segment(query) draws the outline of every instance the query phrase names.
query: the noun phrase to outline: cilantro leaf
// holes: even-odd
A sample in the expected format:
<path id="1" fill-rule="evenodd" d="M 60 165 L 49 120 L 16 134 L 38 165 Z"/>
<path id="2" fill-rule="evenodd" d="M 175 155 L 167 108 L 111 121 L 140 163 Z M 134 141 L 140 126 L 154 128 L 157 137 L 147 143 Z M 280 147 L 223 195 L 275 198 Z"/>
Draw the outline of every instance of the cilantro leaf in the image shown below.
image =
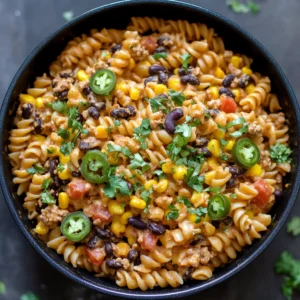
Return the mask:
<path id="1" fill-rule="evenodd" d="M 241 134 L 248 132 L 248 125 L 244 117 L 238 117 L 238 118 L 228 123 L 225 127 L 227 129 L 232 127 L 236 125 L 242 125 L 242 127 L 238 130 L 232 133 L 229 133 L 232 137 L 237 138 L 241 136 L 243 135 Z M 218 126 L 219 128 L 219 123 Z"/>
<path id="2" fill-rule="evenodd" d="M 45 168 L 42 167 L 36 164 L 34 165 L 30 168 L 26 169 L 26 172 L 32 175 L 36 173 L 41 174 L 43 174 L 45 172 Z"/>
<path id="3" fill-rule="evenodd" d="M 229 0 L 225 3 L 236 13 L 241 13 L 245 14 L 250 12 L 254 14 L 258 13 L 260 10 L 260 5 L 253 1 L 248 1 L 248 3 L 241 3 L 240 0 Z"/>
<path id="4" fill-rule="evenodd" d="M 144 210 L 145 213 L 149 212 L 148 211 L 148 207 L 151 201 L 151 195 L 153 191 L 152 187 L 148 190 L 147 190 L 144 188 L 143 187 L 141 194 L 140 192 L 140 197 L 146 202 L 146 206 Z"/>
<path id="5" fill-rule="evenodd" d="M 157 176 L 158 176 L 159 179 L 164 178 L 166 178 L 166 176 L 164 172 L 162 170 L 158 169 L 159 170 L 156 170 L 152 173 Z"/>
<path id="6" fill-rule="evenodd" d="M 134 133 L 133 136 L 135 140 L 137 140 L 140 144 L 141 145 L 141 149 L 143 150 L 147 149 L 148 145 L 146 139 L 149 135 L 151 133 L 150 122 L 150 121 L 147 117 L 145 120 L 144 118 L 140 126 L 134 129 Z"/>
<path id="7" fill-rule="evenodd" d="M 230 160 L 229 159 L 229 158 L 228 154 L 225 153 L 221 153 L 219 156 L 220 159 L 226 161 Z"/>
<path id="8" fill-rule="evenodd" d="M 203 188 L 204 176 L 199 176 L 198 173 L 199 175 L 201 164 L 194 169 L 192 168 L 188 168 L 185 180 L 188 186 L 197 191 L 198 192 L 202 192 L 203 190 Z"/>
<path id="9" fill-rule="evenodd" d="M 171 204 L 168 205 L 170 206 L 168 206 L 171 211 L 167 213 L 166 218 L 168 220 L 174 220 L 178 218 L 179 216 L 179 209 L 175 206 Z"/>
<path id="10" fill-rule="evenodd" d="M 122 196 L 129 195 L 131 194 L 128 184 L 128 182 L 122 178 L 118 176 L 110 176 L 108 180 L 108 182 L 104 188 L 104 192 L 107 197 L 110 198 L 115 198 L 116 195 L 119 194 Z"/>
<path id="11" fill-rule="evenodd" d="M 183 103 L 186 97 L 184 96 L 182 92 L 177 92 L 174 90 L 170 90 L 169 89 L 168 94 L 176 105 L 178 106 L 182 106 Z"/>
<path id="12" fill-rule="evenodd" d="M 63 142 L 61 147 L 60 148 L 60 152 L 64 154 L 65 155 L 70 155 L 73 150 L 75 147 L 74 143 L 70 142 Z"/>
<path id="13" fill-rule="evenodd" d="M 188 198 L 182 196 L 178 196 L 177 198 L 177 202 L 179 203 L 183 203 L 185 206 L 189 208 L 193 206 L 192 204 L 188 199 Z"/>
<path id="14" fill-rule="evenodd" d="M 195 118 L 194 117 L 191 121 L 190 123 L 189 121 L 189 125 L 192 127 L 196 127 L 200 125 L 201 123 L 199 119 Z"/>
<path id="15" fill-rule="evenodd" d="M 20 297 L 20 300 L 39 300 L 39 297 L 35 295 L 35 294 L 31 292 L 28 292 L 24 294 Z"/>
<path id="16" fill-rule="evenodd" d="M 60 172 L 64 171 L 65 167 L 65 165 L 61 163 L 59 163 L 57 167 L 57 171 Z"/>
<path id="17" fill-rule="evenodd" d="M 54 103 L 49 103 L 48 106 L 49 106 L 55 111 L 62 114 L 67 114 L 68 112 L 68 107 L 66 102 L 64 101 L 56 100 L 58 101 L 52 102 Z"/>
<path id="18" fill-rule="evenodd" d="M 199 223 L 200 222 L 202 217 L 206 215 L 207 213 L 208 212 L 206 207 L 199 207 L 196 209 L 190 209 L 189 207 L 188 212 L 188 213 L 192 214 L 196 214 L 197 217 L 195 223 Z"/>
<path id="19" fill-rule="evenodd" d="M 291 161 L 291 160 L 290 156 L 292 152 L 289 147 L 279 143 L 278 143 L 275 145 L 270 147 L 270 156 L 273 161 L 279 164 L 282 163 L 290 163 Z"/>
<path id="20" fill-rule="evenodd" d="M 53 154 L 55 150 L 53 149 L 51 149 L 47 148 L 47 154 Z"/>
<path id="21" fill-rule="evenodd" d="M 209 187 L 205 189 L 202 191 L 216 193 L 220 193 L 221 192 L 221 188 L 219 187 Z"/>
<path id="22" fill-rule="evenodd" d="M 191 56 L 189 55 L 191 54 L 185 53 L 181 55 L 181 59 L 183 60 L 182 68 L 183 67 L 186 72 L 188 68 L 188 66 L 189 60 Z"/>
<path id="23" fill-rule="evenodd" d="M 4 283 L 5 282 L 0 281 L 0 295 L 5 295 L 6 293 L 6 287 Z"/>
<path id="24" fill-rule="evenodd" d="M 154 53 L 152 56 L 153 58 L 157 60 L 161 58 L 165 59 L 168 55 L 168 53 L 163 52 L 161 53 Z"/>
<path id="25" fill-rule="evenodd" d="M 222 152 L 224 149 L 224 147 L 229 143 L 227 141 L 221 138 L 220 141 Z"/>
<path id="26" fill-rule="evenodd" d="M 60 128 L 58 131 L 58 135 L 64 139 L 68 139 L 70 135 L 70 132 L 66 129 Z"/>
<path id="27" fill-rule="evenodd" d="M 140 168 L 143 173 L 149 170 L 150 169 L 150 165 L 143 160 L 142 156 L 138 153 L 135 153 L 131 159 L 130 163 L 129 168 L 133 170 Z"/>
<path id="28" fill-rule="evenodd" d="M 230 198 L 235 199 L 237 198 L 237 195 L 235 193 L 231 193 L 229 196 Z"/>
<path id="29" fill-rule="evenodd" d="M 114 152 L 121 153 L 125 156 L 128 157 L 132 155 L 132 154 L 129 148 L 125 146 L 126 147 L 120 147 L 122 146 L 112 144 L 108 144 L 107 147 L 108 152 Z"/>
<path id="30" fill-rule="evenodd" d="M 42 184 L 42 189 L 48 189 L 48 188 L 53 181 L 50 177 L 49 179 L 45 179 Z"/>
<path id="31" fill-rule="evenodd" d="M 287 225 L 287 231 L 293 235 L 293 236 L 297 236 L 300 235 L 300 217 L 293 217 L 289 222 Z"/>
<path id="32" fill-rule="evenodd" d="M 117 127 L 121 125 L 121 121 L 117 119 L 114 120 L 114 125 Z"/>
<path id="33" fill-rule="evenodd" d="M 151 108 L 152 112 L 155 113 L 158 111 L 162 111 L 163 113 L 167 113 L 171 110 L 170 109 L 167 104 L 171 101 L 167 98 L 159 96 L 158 96 L 151 99 L 149 99 L 149 101 Z"/>
<path id="34" fill-rule="evenodd" d="M 41 200 L 43 203 L 50 204 L 54 204 L 56 203 L 56 199 L 53 197 L 49 191 L 46 190 L 42 192 L 41 195 Z"/>

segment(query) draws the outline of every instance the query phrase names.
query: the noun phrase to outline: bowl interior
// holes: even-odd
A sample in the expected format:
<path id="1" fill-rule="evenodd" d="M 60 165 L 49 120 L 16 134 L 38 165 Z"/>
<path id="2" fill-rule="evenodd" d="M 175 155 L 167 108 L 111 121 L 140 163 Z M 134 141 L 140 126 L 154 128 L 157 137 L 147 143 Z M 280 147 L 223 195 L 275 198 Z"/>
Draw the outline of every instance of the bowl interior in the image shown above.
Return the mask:
<path id="1" fill-rule="evenodd" d="M 19 70 L 8 91 L 1 110 L 1 137 L 4 142 L 0 145 L 2 154 L 0 169 L 1 173 L 1 182 L 4 195 L 13 214 L 22 231 L 38 251 L 56 268 L 68 276 L 98 291 L 125 297 L 138 298 L 147 298 L 152 295 L 158 298 L 179 297 L 199 291 L 216 284 L 231 276 L 248 263 L 261 252 L 276 234 L 286 218 L 296 197 L 298 184 L 294 182 L 299 182 L 298 162 L 299 109 L 293 92 L 283 73 L 276 63 L 260 44 L 237 26 L 226 19 L 205 9 L 173 1 L 124 1 L 120 3 L 116 3 L 88 12 L 62 27 L 59 31 L 44 40 L 27 59 Z M 8 159 L 9 129 L 12 125 L 12 116 L 15 112 L 18 100 L 18 95 L 29 87 L 36 77 L 48 71 L 49 66 L 71 39 L 84 33 L 88 33 L 93 28 L 113 28 L 124 29 L 129 22 L 131 16 L 149 16 L 167 19 L 183 19 L 193 22 L 205 23 L 209 27 L 213 27 L 220 36 L 224 38 L 226 49 L 245 54 L 254 58 L 253 69 L 271 78 L 273 92 L 277 93 L 284 111 L 289 121 L 290 129 L 291 145 L 294 150 L 293 155 L 293 165 L 291 173 L 285 178 L 286 183 L 291 183 L 284 191 L 283 201 L 278 201 L 272 209 L 274 217 L 274 225 L 272 230 L 268 230 L 260 240 L 256 240 L 251 247 L 245 249 L 239 257 L 224 268 L 217 269 L 211 279 L 205 282 L 189 281 L 183 286 L 175 289 L 169 288 L 144 292 L 138 291 L 132 291 L 119 287 L 112 281 L 95 277 L 91 274 L 82 270 L 76 269 L 64 262 L 63 258 L 50 249 L 35 236 L 30 233 L 33 226 L 22 206 L 24 198 L 16 196 L 16 187 L 12 182 L 11 167 Z"/>

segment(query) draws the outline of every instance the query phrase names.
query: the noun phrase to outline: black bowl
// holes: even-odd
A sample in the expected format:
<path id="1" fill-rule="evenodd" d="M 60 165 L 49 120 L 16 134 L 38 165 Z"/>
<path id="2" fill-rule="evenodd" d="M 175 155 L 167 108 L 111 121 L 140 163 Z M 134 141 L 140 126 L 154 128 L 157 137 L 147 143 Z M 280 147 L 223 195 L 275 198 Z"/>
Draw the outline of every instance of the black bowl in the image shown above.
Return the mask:
<path id="1" fill-rule="evenodd" d="M 103 6 L 90 11 L 76 18 L 42 41 L 28 57 L 17 72 L 7 92 L 1 109 L 0 138 L 0 148 L 2 154 L 0 160 L 0 181 L 7 204 L 18 226 L 31 244 L 50 264 L 63 274 L 87 287 L 109 295 L 120 296 L 124 298 L 149 298 L 164 299 L 185 296 L 196 293 L 213 286 L 221 282 L 235 274 L 247 265 L 265 249 L 276 235 L 284 223 L 293 205 L 297 195 L 300 183 L 299 156 L 300 113 L 297 101 L 289 82 L 278 64 L 266 49 L 252 36 L 233 22 L 220 15 L 206 9 L 189 4 L 175 1 L 151 1 L 124 1 Z M 50 249 L 31 232 L 33 226 L 22 206 L 24 200 L 16 195 L 16 187 L 12 182 L 11 166 L 9 162 L 7 145 L 13 116 L 16 110 L 19 94 L 25 90 L 34 80 L 36 76 L 48 71 L 48 67 L 70 40 L 74 37 L 87 32 L 92 28 L 125 28 L 131 16 L 153 16 L 168 19 L 185 19 L 189 21 L 204 23 L 213 28 L 225 41 L 226 48 L 237 52 L 246 54 L 254 59 L 253 69 L 271 78 L 273 91 L 278 95 L 284 111 L 287 115 L 290 127 L 291 145 L 293 152 L 292 172 L 284 179 L 289 185 L 284 191 L 282 200 L 276 202 L 272 210 L 274 218 L 273 227 L 263 234 L 262 238 L 255 241 L 251 247 L 246 248 L 238 258 L 223 268 L 217 269 L 212 278 L 205 282 L 190 281 L 177 288 L 156 289 L 144 292 L 138 290 L 134 291 L 119 287 L 112 281 L 95 277 L 86 271 L 73 268 L 70 264 L 65 263 L 62 257 Z"/>

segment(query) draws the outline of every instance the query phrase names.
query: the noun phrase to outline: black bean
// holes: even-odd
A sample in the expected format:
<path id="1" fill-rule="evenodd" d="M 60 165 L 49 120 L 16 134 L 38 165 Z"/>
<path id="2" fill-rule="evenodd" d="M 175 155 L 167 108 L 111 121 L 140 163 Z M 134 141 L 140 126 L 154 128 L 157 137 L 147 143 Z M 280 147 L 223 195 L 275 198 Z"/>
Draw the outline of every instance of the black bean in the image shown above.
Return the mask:
<path id="1" fill-rule="evenodd" d="M 213 226 L 217 229 L 219 229 L 220 225 L 220 221 L 216 220 L 212 220 L 212 222 L 211 222 Z"/>
<path id="2" fill-rule="evenodd" d="M 106 103 L 104 102 L 93 102 L 92 101 L 91 106 L 95 108 L 99 111 L 104 110 L 106 107 Z"/>
<path id="3" fill-rule="evenodd" d="M 87 243 L 87 247 L 91 249 L 94 249 L 95 248 L 97 243 L 98 243 L 99 239 L 97 236 L 95 236 L 91 238 Z"/>
<path id="4" fill-rule="evenodd" d="M 40 134 L 42 131 L 42 122 L 40 118 L 36 117 L 34 121 L 34 131 L 36 134 Z"/>
<path id="5" fill-rule="evenodd" d="M 82 93 L 86 96 L 88 96 L 90 94 L 91 90 L 89 86 L 85 86 L 82 90 Z"/>
<path id="6" fill-rule="evenodd" d="M 107 261 L 106 262 L 106 266 L 109 268 L 114 269 L 118 269 L 123 267 L 123 266 L 122 262 L 114 260 L 115 259 L 111 259 Z"/>
<path id="7" fill-rule="evenodd" d="M 167 48 L 163 46 L 160 46 L 156 48 L 154 52 L 155 53 L 167 53 L 168 52 Z"/>
<path id="8" fill-rule="evenodd" d="M 193 70 L 193 67 L 191 66 L 190 65 L 186 71 L 186 69 L 182 67 L 178 69 L 178 72 L 179 76 L 185 76 L 183 75 L 191 74 Z"/>
<path id="9" fill-rule="evenodd" d="M 207 111 L 207 112 L 210 116 L 214 118 L 215 117 L 221 112 L 217 109 L 210 109 L 208 110 Z"/>
<path id="10" fill-rule="evenodd" d="M 117 44 L 111 47 L 111 52 L 114 53 L 117 51 L 121 50 L 122 49 L 122 45 L 121 44 Z"/>
<path id="11" fill-rule="evenodd" d="M 67 99 L 68 91 L 68 89 L 66 89 L 66 90 L 58 92 L 56 92 L 53 94 L 62 100 Z"/>
<path id="12" fill-rule="evenodd" d="M 106 242 L 104 246 L 104 249 L 107 256 L 109 257 L 113 256 L 113 247 L 111 242 Z"/>
<path id="13" fill-rule="evenodd" d="M 84 151 L 88 151 L 87 150 L 91 149 L 91 146 L 88 142 L 84 141 L 80 141 L 78 146 L 80 150 Z"/>
<path id="14" fill-rule="evenodd" d="M 72 171 L 72 176 L 75 177 L 80 177 L 81 174 L 80 171 Z"/>
<path id="15" fill-rule="evenodd" d="M 168 96 L 165 94 L 160 94 L 156 96 L 158 97 L 162 97 L 168 99 Z"/>
<path id="16" fill-rule="evenodd" d="M 203 153 L 204 157 L 208 157 L 207 158 L 212 156 L 212 154 L 207 147 L 203 147 L 201 148 L 200 148 L 196 151 L 199 153 Z"/>
<path id="17" fill-rule="evenodd" d="M 53 175 L 53 179 L 52 177 L 53 181 L 52 184 L 55 188 L 59 188 L 62 184 L 61 185 L 61 181 L 57 175 L 55 175 L 54 177 Z"/>
<path id="18" fill-rule="evenodd" d="M 275 190 L 274 194 L 276 199 L 277 200 L 281 200 L 283 196 L 283 195 L 282 191 L 279 190 Z"/>
<path id="19" fill-rule="evenodd" d="M 95 234 L 101 239 L 105 239 L 103 240 L 109 239 L 113 236 L 111 232 L 105 230 L 97 227 L 95 227 Z"/>
<path id="20" fill-rule="evenodd" d="M 94 107 L 90 107 L 88 110 L 89 115 L 94 119 L 97 120 L 100 116 L 100 112 Z"/>
<path id="21" fill-rule="evenodd" d="M 149 228 L 155 235 L 159 235 L 164 234 L 166 230 L 164 226 L 162 225 L 156 224 L 158 223 L 151 222 L 148 227 L 149 227 Z"/>
<path id="22" fill-rule="evenodd" d="M 166 46 L 165 43 L 171 40 L 170 36 L 166 35 L 163 35 L 159 37 L 157 41 L 157 44 L 160 46 Z"/>
<path id="23" fill-rule="evenodd" d="M 110 116 L 112 117 L 119 118 L 127 118 L 133 116 L 137 115 L 136 114 L 135 108 L 131 106 L 127 106 L 123 108 L 118 108 L 114 109 L 110 112 Z"/>
<path id="24" fill-rule="evenodd" d="M 227 182 L 226 184 L 226 188 L 231 188 L 235 186 L 236 186 L 237 182 L 236 178 L 235 177 L 231 177 Z"/>
<path id="25" fill-rule="evenodd" d="M 128 219 L 128 224 L 138 229 L 143 230 L 147 228 L 147 224 L 140 219 L 141 218 L 136 217 L 132 217 Z"/>
<path id="26" fill-rule="evenodd" d="M 68 78 L 73 76 L 73 73 L 71 72 L 67 73 L 69 72 L 62 72 L 58 75 L 62 78 Z"/>
<path id="27" fill-rule="evenodd" d="M 180 108 L 175 108 L 166 116 L 164 125 L 167 132 L 171 134 L 174 134 L 176 129 L 176 124 L 175 122 L 181 118 L 182 118 L 184 114 L 182 109 Z"/>
<path id="28" fill-rule="evenodd" d="M 168 79 L 168 77 L 166 73 L 164 72 L 159 72 L 158 75 L 158 81 L 159 83 L 167 85 Z"/>
<path id="29" fill-rule="evenodd" d="M 25 103 L 22 107 L 22 118 L 27 119 L 28 119 L 33 111 L 33 105 L 29 103 Z"/>
<path id="30" fill-rule="evenodd" d="M 238 85 L 240 88 L 244 88 L 248 86 L 250 83 L 254 83 L 253 82 L 252 76 L 251 78 L 249 75 L 243 75 L 240 79 L 238 83 Z"/>
<path id="31" fill-rule="evenodd" d="M 226 217 L 226 218 L 222 220 L 222 222 L 225 226 L 229 226 L 233 224 L 233 219 L 229 216 Z"/>
<path id="32" fill-rule="evenodd" d="M 229 172 L 234 176 L 242 176 L 246 171 L 246 170 L 240 167 L 236 166 L 230 166 L 229 168 Z"/>
<path id="33" fill-rule="evenodd" d="M 96 96 L 93 92 L 90 92 L 87 98 L 87 99 L 90 103 L 92 105 L 98 102 L 98 100 Z"/>
<path id="34" fill-rule="evenodd" d="M 220 95 L 224 94 L 229 97 L 234 98 L 235 98 L 235 96 L 232 91 L 228 88 L 223 87 L 219 89 L 219 93 Z"/>
<path id="35" fill-rule="evenodd" d="M 144 86 L 146 86 L 148 82 L 158 82 L 158 76 L 151 76 L 147 77 L 144 81 Z"/>
<path id="36" fill-rule="evenodd" d="M 164 72 L 167 73 L 167 69 L 164 66 L 157 64 L 150 66 L 149 70 L 149 74 L 152 75 L 156 75 L 160 72 Z"/>
<path id="37" fill-rule="evenodd" d="M 70 183 L 70 179 L 65 179 L 67 180 L 61 180 L 61 183 L 62 185 L 66 185 Z"/>
<path id="38" fill-rule="evenodd" d="M 139 255 L 139 254 L 135 249 L 134 251 L 133 249 L 129 251 L 127 257 L 130 262 L 134 262 Z"/>
<path id="39" fill-rule="evenodd" d="M 141 264 L 141 260 L 139 255 L 135 260 L 134 262 L 134 266 L 140 265 Z"/>
<path id="40" fill-rule="evenodd" d="M 38 203 L 37 203 L 35 207 L 35 211 L 39 214 L 41 214 L 41 210 L 46 208 L 48 205 L 46 203 L 42 203 L 41 207 Z"/>
<path id="41" fill-rule="evenodd" d="M 224 79 L 222 83 L 223 86 L 227 88 L 230 87 L 231 84 L 236 77 L 236 75 L 234 74 L 228 74 Z"/>
<path id="42" fill-rule="evenodd" d="M 195 75 L 189 74 L 185 75 L 184 74 L 181 78 L 181 83 L 184 84 L 199 85 L 200 83 L 200 81 Z"/>
<path id="43" fill-rule="evenodd" d="M 54 159 L 51 159 L 49 162 L 49 171 L 52 178 L 55 176 L 57 176 L 57 172 L 56 169 L 58 164 L 58 160 Z"/>
<path id="44" fill-rule="evenodd" d="M 205 240 L 203 236 L 204 235 L 198 234 L 197 233 L 194 237 L 193 241 L 189 244 L 191 245 L 195 245 L 200 242 L 203 242 Z"/>
<path id="45" fill-rule="evenodd" d="M 209 139 L 204 137 L 199 137 L 201 138 L 196 138 L 195 143 L 194 142 L 195 146 L 202 147 L 207 146 L 207 145 L 209 141 Z"/>

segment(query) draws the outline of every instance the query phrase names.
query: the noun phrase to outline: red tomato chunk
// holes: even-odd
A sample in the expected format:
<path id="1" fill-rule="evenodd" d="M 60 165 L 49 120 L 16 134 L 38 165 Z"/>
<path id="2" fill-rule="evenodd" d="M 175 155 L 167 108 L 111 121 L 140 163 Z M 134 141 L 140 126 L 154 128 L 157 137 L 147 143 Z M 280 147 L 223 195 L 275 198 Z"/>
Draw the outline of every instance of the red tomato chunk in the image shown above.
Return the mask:
<path id="1" fill-rule="evenodd" d="M 81 199 L 86 193 L 90 191 L 91 187 L 91 186 L 87 181 L 80 179 L 75 178 L 69 183 L 67 192 L 70 197 L 74 199 Z"/>
<path id="2" fill-rule="evenodd" d="M 262 179 L 260 179 L 256 181 L 253 186 L 258 192 L 257 196 L 251 201 L 252 203 L 256 205 L 260 208 L 262 209 L 265 208 L 269 201 L 272 194 L 272 188 Z"/>
<path id="3" fill-rule="evenodd" d="M 102 207 L 101 203 L 97 202 L 96 202 L 92 204 L 91 204 L 84 208 L 84 212 L 88 217 L 92 217 L 93 220 L 100 220 L 101 223 L 110 223 L 112 218 L 112 216 L 108 210 L 106 208 Z"/>
<path id="4" fill-rule="evenodd" d="M 155 249 L 158 241 L 158 236 L 154 235 L 153 233 L 148 230 L 146 231 L 145 231 L 141 245 L 141 246 L 143 249 L 151 251 Z"/>
<path id="5" fill-rule="evenodd" d="M 100 248 L 90 249 L 87 247 L 86 246 L 85 251 L 87 256 L 90 263 L 96 266 L 100 266 L 103 261 L 105 257 L 105 252 L 103 248 Z"/>
<path id="6" fill-rule="evenodd" d="M 223 100 L 222 98 L 221 103 L 220 110 L 226 113 L 232 113 L 236 112 L 237 106 L 237 105 L 233 99 L 229 97 L 223 97 Z"/>
<path id="7" fill-rule="evenodd" d="M 154 52 L 158 45 L 156 39 L 156 38 L 150 36 L 148 37 L 143 37 L 141 41 L 141 45 L 147 50 L 148 50 L 150 54 L 154 53 Z"/>

